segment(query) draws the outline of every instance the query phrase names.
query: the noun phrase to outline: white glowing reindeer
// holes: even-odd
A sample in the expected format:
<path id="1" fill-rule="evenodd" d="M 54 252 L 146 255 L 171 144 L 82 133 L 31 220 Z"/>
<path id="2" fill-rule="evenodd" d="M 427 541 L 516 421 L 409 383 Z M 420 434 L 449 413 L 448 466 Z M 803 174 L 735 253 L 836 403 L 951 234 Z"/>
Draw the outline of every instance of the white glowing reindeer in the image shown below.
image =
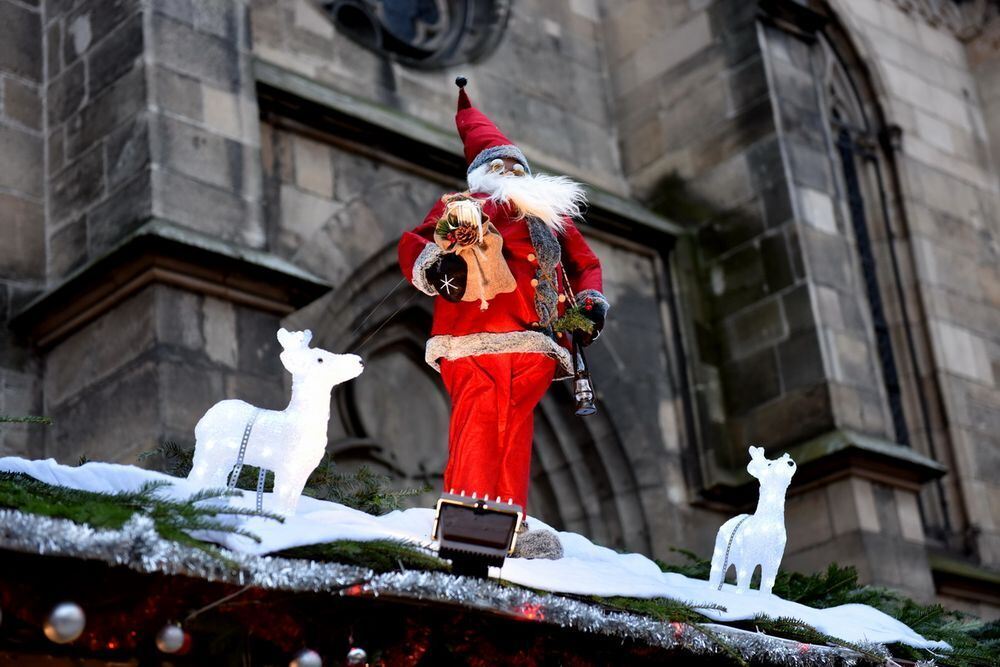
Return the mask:
<path id="1" fill-rule="evenodd" d="M 765 458 L 763 448 L 750 446 L 749 451 L 751 460 L 747 467 L 748 472 L 760 482 L 759 500 L 754 514 L 741 514 L 725 522 L 718 531 L 711 563 L 709 582 L 711 588 L 721 590 L 726 574 L 731 564 L 737 568 L 737 592 L 742 593 L 749 590 L 752 576 L 757 565 L 761 567 L 760 593 L 770 594 L 773 587 L 786 542 L 786 533 L 784 523 L 784 509 L 785 493 L 796 470 L 796 464 L 787 453 L 775 460 Z"/>
<path id="2" fill-rule="evenodd" d="M 241 462 L 274 472 L 275 510 L 285 514 L 294 514 L 303 486 L 325 453 L 332 387 L 361 375 L 364 365 L 360 357 L 350 354 L 334 354 L 321 349 L 307 347 L 313 335 L 310 331 L 290 332 L 282 328 L 276 333 L 283 350 L 279 359 L 293 377 L 291 400 L 284 411 L 261 409 L 241 400 L 224 400 L 211 407 L 195 427 L 196 444 L 192 471 L 187 478 L 205 487 L 224 487 L 242 449 L 244 456 Z"/>

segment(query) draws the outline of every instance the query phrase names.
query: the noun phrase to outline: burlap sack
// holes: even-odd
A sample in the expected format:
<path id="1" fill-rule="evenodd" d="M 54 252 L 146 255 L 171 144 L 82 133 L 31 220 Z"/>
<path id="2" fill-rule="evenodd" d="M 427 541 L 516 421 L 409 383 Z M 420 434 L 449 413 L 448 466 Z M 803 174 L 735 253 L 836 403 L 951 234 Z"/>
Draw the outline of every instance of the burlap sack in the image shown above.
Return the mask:
<path id="1" fill-rule="evenodd" d="M 455 251 L 465 260 L 468 268 L 468 276 L 463 301 L 470 302 L 480 300 L 481 309 L 488 309 L 488 302 L 498 294 L 511 292 L 516 289 L 516 282 L 502 254 L 503 238 L 491 223 L 486 223 L 481 243 L 457 247 Z"/>
<path id="2" fill-rule="evenodd" d="M 466 263 L 468 270 L 466 289 L 462 301 L 468 302 L 479 301 L 481 309 L 488 309 L 488 302 L 498 294 L 516 290 L 516 282 L 502 254 L 503 238 L 488 218 L 484 220 L 479 203 L 475 199 L 464 197 L 455 197 L 448 207 L 446 217 L 449 225 L 464 225 L 475 230 L 475 239 L 467 245 L 456 243 L 439 234 L 435 235 L 435 241 L 446 252 L 453 252 L 461 256 Z"/>

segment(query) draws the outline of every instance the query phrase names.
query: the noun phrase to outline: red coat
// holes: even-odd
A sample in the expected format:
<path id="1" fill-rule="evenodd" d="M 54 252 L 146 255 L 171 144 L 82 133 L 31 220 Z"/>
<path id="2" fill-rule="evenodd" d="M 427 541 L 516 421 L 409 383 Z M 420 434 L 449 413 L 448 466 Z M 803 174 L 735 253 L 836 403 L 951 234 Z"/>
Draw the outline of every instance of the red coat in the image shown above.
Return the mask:
<path id="1" fill-rule="evenodd" d="M 503 255 L 517 284 L 513 292 L 497 294 L 484 311 L 478 302 L 450 302 L 442 298 L 435 298 L 432 337 L 427 344 L 427 362 L 437 368 L 439 358 L 452 359 L 479 354 L 510 352 L 541 352 L 559 359 L 566 374 L 573 373 L 566 337 L 555 338 L 550 330 L 552 320 L 563 313 L 567 305 L 562 270 L 563 265 L 577 298 L 592 298 L 593 307 L 604 313 L 608 306 L 602 292 L 602 275 L 600 262 L 573 223 L 567 218 L 565 232 L 557 235 L 539 221 L 517 219 L 508 205 L 499 204 L 486 200 L 482 210 L 503 237 Z M 433 240 L 435 225 L 444 213 L 445 203 L 439 200 L 420 226 L 402 236 L 398 248 L 400 266 L 407 279 L 427 295 L 437 295 L 436 289 L 425 280 L 424 269 L 436 260 L 441 251 Z M 476 194 L 476 198 L 487 199 L 486 195 Z"/>

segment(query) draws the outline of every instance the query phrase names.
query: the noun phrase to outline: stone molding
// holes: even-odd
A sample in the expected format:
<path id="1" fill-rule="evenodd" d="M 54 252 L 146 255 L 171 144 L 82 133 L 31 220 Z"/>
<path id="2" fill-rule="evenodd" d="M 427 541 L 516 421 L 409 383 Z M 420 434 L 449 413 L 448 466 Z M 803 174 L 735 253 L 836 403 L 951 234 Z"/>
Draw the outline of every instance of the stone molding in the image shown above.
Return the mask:
<path id="1" fill-rule="evenodd" d="M 261 113 L 273 123 L 294 122 L 297 132 L 314 125 L 329 129 L 334 117 L 340 126 L 337 136 L 323 135 L 323 139 L 353 152 L 374 157 L 400 168 L 408 169 L 448 187 L 463 188 L 466 169 L 460 140 L 454 132 L 442 130 L 410 115 L 330 87 L 297 73 L 258 58 L 253 62 Z M 684 227 L 650 210 L 621 192 L 612 191 L 609 184 L 581 183 L 586 189 L 589 207 L 587 214 L 588 222 L 608 220 L 612 227 L 631 239 L 650 238 L 677 237 L 688 233 Z M 527 156 L 538 172 L 557 173 L 562 171 L 545 162 L 544 157 L 528 152 Z M 441 178 L 449 172 L 457 174 L 455 179 Z M 420 168 L 425 164 L 435 165 L 437 169 Z"/>
<path id="2" fill-rule="evenodd" d="M 1000 0 L 967 0 L 960 2 L 953 0 L 886 0 L 906 14 L 915 15 L 930 26 L 947 30 L 961 41 L 968 42 L 978 37 L 989 29 L 1000 17 Z M 786 29 L 800 32 L 807 37 L 823 26 L 829 18 L 830 9 L 805 0 L 759 0 L 759 6 L 764 16 L 774 19 L 783 19 L 783 24 Z M 879 2 L 883 0 L 861 0 L 865 2 Z"/>
<path id="3" fill-rule="evenodd" d="M 1000 607 L 1000 573 L 949 553 L 933 551 L 927 555 L 937 593 L 969 600 L 978 603 L 985 603 Z"/>
<path id="4" fill-rule="evenodd" d="M 947 29 L 957 38 L 962 41 L 969 41 L 981 35 L 993 21 L 1000 17 L 1000 3 L 995 0 L 967 0 L 963 2 L 952 0 L 891 0 L 901 11 L 920 16 L 928 25 Z"/>
<path id="5" fill-rule="evenodd" d="M 948 470 L 945 466 L 909 448 L 890 441 L 847 430 L 837 429 L 798 444 L 775 450 L 789 453 L 799 467 L 789 492 L 790 497 L 850 476 L 917 493 L 924 483 L 943 476 Z M 715 471 L 716 484 L 702 491 L 702 504 L 715 508 L 740 508 L 756 500 L 757 484 L 742 468 L 738 471 Z"/>
<path id="6" fill-rule="evenodd" d="M 154 218 L 125 239 L 103 256 L 93 261 L 35 299 L 11 319 L 10 327 L 23 333 L 39 348 L 48 348 L 112 309 L 127 298 L 150 284 L 170 285 L 192 292 L 212 296 L 281 316 L 287 315 L 310 303 L 330 290 L 329 284 L 280 258 L 265 252 L 243 248 Z"/>

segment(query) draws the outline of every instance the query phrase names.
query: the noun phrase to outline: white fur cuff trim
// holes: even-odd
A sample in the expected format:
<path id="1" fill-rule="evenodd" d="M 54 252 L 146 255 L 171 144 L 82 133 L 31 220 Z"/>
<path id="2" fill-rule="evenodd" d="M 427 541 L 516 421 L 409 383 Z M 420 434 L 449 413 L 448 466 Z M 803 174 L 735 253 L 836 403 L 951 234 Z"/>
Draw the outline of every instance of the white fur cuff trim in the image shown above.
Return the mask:
<path id="1" fill-rule="evenodd" d="M 425 361 L 436 370 L 440 372 L 439 359 L 453 360 L 464 357 L 488 354 L 519 353 L 541 353 L 554 358 L 559 362 L 561 373 L 554 379 L 562 379 L 573 375 L 573 366 L 570 352 L 546 334 L 535 331 L 515 331 L 503 333 L 479 333 L 460 336 L 440 335 L 432 337 L 426 344 Z"/>
<path id="2" fill-rule="evenodd" d="M 436 296 L 438 293 L 435 287 L 426 280 L 425 269 L 438 260 L 444 251 L 434 242 L 428 242 L 420 253 L 414 263 L 412 273 L 412 284 L 419 290 L 429 296 Z"/>

